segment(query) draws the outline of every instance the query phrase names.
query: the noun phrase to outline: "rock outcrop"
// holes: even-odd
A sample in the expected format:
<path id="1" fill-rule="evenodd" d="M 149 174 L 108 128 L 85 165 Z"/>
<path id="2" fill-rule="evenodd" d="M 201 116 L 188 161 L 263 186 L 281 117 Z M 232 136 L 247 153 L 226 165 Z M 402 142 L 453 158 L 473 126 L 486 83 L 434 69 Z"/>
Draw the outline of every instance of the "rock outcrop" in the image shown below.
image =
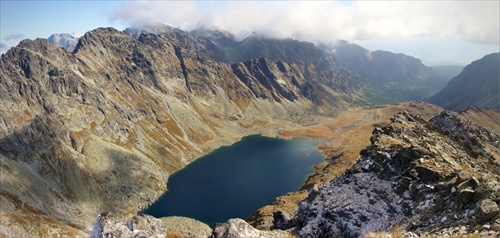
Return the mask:
<path id="1" fill-rule="evenodd" d="M 498 234 L 500 227 L 490 224 L 498 224 L 500 218 L 497 211 L 500 191 L 500 159 L 499 135 L 453 112 L 446 111 L 427 122 L 417 116 L 404 112 L 395 115 L 388 126 L 374 129 L 372 139 L 372 145 L 363 150 L 357 162 L 340 177 L 315 190 L 311 190 L 308 197 L 300 204 L 298 214 L 288 221 L 281 221 L 281 228 L 296 227 L 296 233 L 302 237 L 356 237 L 365 235 L 371 232 L 392 231 L 400 229 L 419 235 L 438 234 L 443 228 L 464 226 L 467 234 L 481 230 L 483 224 L 492 229 L 493 234 Z"/>
<path id="2" fill-rule="evenodd" d="M 251 226 L 242 219 L 235 218 L 229 220 L 225 223 L 216 224 L 216 225 L 210 237 L 211 238 L 282 238 L 291 237 L 292 235 L 291 233 L 279 230 L 268 231 L 264 231 L 258 230 Z"/>
<path id="3" fill-rule="evenodd" d="M 190 218 L 180 217 L 167 217 L 158 219 L 148 215 L 136 215 L 129 219 L 118 219 L 109 213 L 98 214 L 90 238 L 111 237 L 129 238 L 136 237 L 207 237 L 211 235 L 212 230 L 208 225 Z"/>

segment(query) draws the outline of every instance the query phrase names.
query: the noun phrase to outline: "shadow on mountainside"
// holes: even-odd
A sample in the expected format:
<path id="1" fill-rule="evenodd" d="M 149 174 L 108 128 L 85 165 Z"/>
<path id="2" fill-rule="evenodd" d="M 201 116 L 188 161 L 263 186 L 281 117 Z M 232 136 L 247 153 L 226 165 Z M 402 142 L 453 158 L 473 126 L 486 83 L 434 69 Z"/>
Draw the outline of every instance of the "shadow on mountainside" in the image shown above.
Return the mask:
<path id="1" fill-rule="evenodd" d="M 103 149 L 102 157 L 91 158 L 95 161 L 91 169 L 89 165 L 90 158 L 74 149 L 75 143 L 70 136 L 70 129 L 62 122 L 49 115 L 42 115 L 34 118 L 30 123 L 0 139 L 0 146 L 1 180 L 0 193 L 2 197 L 2 210 L 19 219 L 17 226 L 25 227 L 26 231 L 40 230 L 49 223 L 57 223 L 62 226 L 61 222 L 83 231 L 90 226 L 98 212 L 108 212 L 122 214 L 126 210 L 133 206 L 133 201 L 142 200 L 140 192 L 154 188 L 155 184 L 162 183 L 140 166 L 140 161 L 136 155 L 111 148 Z M 35 214 L 32 221 L 26 220 L 24 214 Z M 100 158 L 107 163 L 100 166 Z"/>

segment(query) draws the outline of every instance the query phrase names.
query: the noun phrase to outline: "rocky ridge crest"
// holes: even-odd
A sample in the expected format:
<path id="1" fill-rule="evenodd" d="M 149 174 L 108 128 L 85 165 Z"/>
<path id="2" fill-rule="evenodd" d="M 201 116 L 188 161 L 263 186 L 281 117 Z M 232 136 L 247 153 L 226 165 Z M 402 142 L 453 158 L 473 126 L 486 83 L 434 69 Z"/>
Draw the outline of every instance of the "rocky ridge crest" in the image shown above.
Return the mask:
<path id="1" fill-rule="evenodd" d="M 498 211 L 500 184 L 499 135 L 452 112 L 446 111 L 427 122 L 417 116 L 404 112 L 396 114 L 391 120 L 391 124 L 383 128 L 375 128 L 371 139 L 372 145 L 363 150 L 357 162 L 340 177 L 321 187 L 311 190 L 308 197 L 299 206 L 299 210 L 296 216 L 288 220 L 278 214 L 275 220 L 275 228 L 288 228 L 295 227 L 298 235 L 302 237 L 357 237 L 373 232 L 390 231 L 401 229 L 419 235 L 437 234 L 444 228 L 465 226 L 468 233 L 481 230 L 483 225 L 492 229 L 485 231 L 487 235 L 496 234 L 500 231 Z"/>

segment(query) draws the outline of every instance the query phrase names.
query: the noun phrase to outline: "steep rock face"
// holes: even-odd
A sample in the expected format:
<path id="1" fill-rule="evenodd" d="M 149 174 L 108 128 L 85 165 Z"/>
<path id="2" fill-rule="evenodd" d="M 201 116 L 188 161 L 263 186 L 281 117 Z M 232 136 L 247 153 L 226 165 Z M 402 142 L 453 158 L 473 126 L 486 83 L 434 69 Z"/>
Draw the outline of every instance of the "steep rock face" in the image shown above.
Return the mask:
<path id="1" fill-rule="evenodd" d="M 1 206 L 1 232 L 8 236 L 89 235 L 95 215 L 107 210 L 119 217 L 132 215 L 152 202 L 165 190 L 165 183 L 169 174 L 181 168 L 194 159 L 222 145 L 227 145 L 246 135 L 258 133 L 270 134 L 274 131 L 316 121 L 335 112 L 339 96 L 346 93 L 305 76 L 305 70 L 293 64 L 262 59 L 230 65 L 212 60 L 208 55 L 192 49 L 168 35 L 140 34 L 137 39 L 111 28 L 100 28 L 82 35 L 72 55 L 42 39 L 23 41 L 2 57 L 0 67 L 0 160 L 2 168 L 0 192 Z"/>
<path id="2" fill-rule="evenodd" d="M 286 63 L 293 69 L 295 74 L 300 73 L 302 77 L 310 81 L 314 81 L 327 86 L 340 96 L 343 96 L 349 100 L 358 100 L 362 96 L 366 86 L 365 82 L 354 76 L 347 70 L 339 66 L 333 57 L 316 47 L 311 43 L 288 39 L 269 39 L 256 36 L 251 36 L 238 42 L 230 34 L 217 31 L 202 29 L 187 32 L 173 28 L 164 25 L 155 27 L 146 27 L 142 30 L 134 29 L 129 29 L 125 32 L 135 37 L 139 37 L 138 32 L 150 32 L 171 42 L 175 42 L 184 48 L 204 54 L 217 61 L 232 64 L 237 64 L 241 62 L 253 61 L 263 58 L 276 62 Z"/>
<path id="3" fill-rule="evenodd" d="M 495 53 L 484 56 L 483 58 L 473 62 L 464 68 L 462 72 L 451 80 L 444 89 L 428 99 L 426 100 L 449 110 L 460 111 L 465 109 L 470 106 L 475 106 L 483 108 L 500 109 L 500 53 Z"/>
<path id="4" fill-rule="evenodd" d="M 334 237 L 338 236 L 357 237 L 373 232 L 401 229 L 424 235 L 431 231 L 435 232 L 445 227 L 458 227 L 465 225 L 470 232 L 486 223 L 499 224 L 496 210 L 500 197 L 500 159 L 499 135 L 454 113 L 447 111 L 427 122 L 416 116 L 404 112 L 393 116 L 391 124 L 383 128 L 376 128 L 373 132 L 372 145 L 361 152 L 361 156 L 354 166 L 341 176 L 326 185 L 310 191 L 308 198 L 301 203 L 296 217 L 288 220 L 279 219 L 275 221 L 282 228 L 297 227 L 297 233 L 302 237 Z"/>
<path id="5" fill-rule="evenodd" d="M 295 66 L 294 72 L 302 72 L 304 78 L 309 78 L 319 83 L 326 85 L 335 91 L 347 94 L 355 94 L 360 92 L 365 86 L 361 80 L 355 77 L 343 68 L 338 66 L 333 57 L 325 53 L 311 43 L 288 39 L 283 40 L 259 38 L 255 37 L 249 37 L 241 42 L 235 47 L 227 51 L 227 54 L 234 59 L 229 61 L 243 61 L 247 59 L 253 59 L 259 57 L 265 57 L 277 61 L 286 62 L 291 65 Z"/>

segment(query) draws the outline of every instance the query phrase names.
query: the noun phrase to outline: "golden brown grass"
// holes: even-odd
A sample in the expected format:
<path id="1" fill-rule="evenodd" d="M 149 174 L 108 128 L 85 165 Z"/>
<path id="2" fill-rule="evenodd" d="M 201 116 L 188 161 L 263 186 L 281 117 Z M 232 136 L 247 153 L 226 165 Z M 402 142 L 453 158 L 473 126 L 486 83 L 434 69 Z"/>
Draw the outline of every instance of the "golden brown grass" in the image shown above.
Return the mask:
<path id="1" fill-rule="evenodd" d="M 183 238 L 182 234 L 181 234 L 178 232 L 168 232 L 165 237 L 168 238 Z"/>
<path id="2" fill-rule="evenodd" d="M 404 230 L 398 228 L 392 231 L 384 231 L 374 232 L 370 232 L 366 234 L 365 235 L 366 238 L 400 238 L 404 237 Z"/>
<path id="3" fill-rule="evenodd" d="M 285 130 L 282 134 L 287 137 L 294 137 L 327 138 L 333 141 L 319 145 L 318 149 L 325 154 L 327 159 L 335 157 L 333 161 L 316 165 L 315 168 L 316 173 L 309 177 L 305 187 L 309 184 L 316 184 L 320 185 L 327 182 L 343 173 L 348 168 L 360 157 L 359 152 L 365 147 L 370 145 L 370 138 L 375 125 L 386 125 L 390 122 L 390 118 L 399 111 L 407 110 L 411 113 L 419 115 L 426 121 L 442 112 L 441 108 L 424 103 L 418 102 L 411 102 L 390 106 L 371 108 L 365 108 L 351 109 L 343 112 L 326 123 L 292 130 Z M 394 140 L 381 141 L 386 144 L 398 143 Z"/>

